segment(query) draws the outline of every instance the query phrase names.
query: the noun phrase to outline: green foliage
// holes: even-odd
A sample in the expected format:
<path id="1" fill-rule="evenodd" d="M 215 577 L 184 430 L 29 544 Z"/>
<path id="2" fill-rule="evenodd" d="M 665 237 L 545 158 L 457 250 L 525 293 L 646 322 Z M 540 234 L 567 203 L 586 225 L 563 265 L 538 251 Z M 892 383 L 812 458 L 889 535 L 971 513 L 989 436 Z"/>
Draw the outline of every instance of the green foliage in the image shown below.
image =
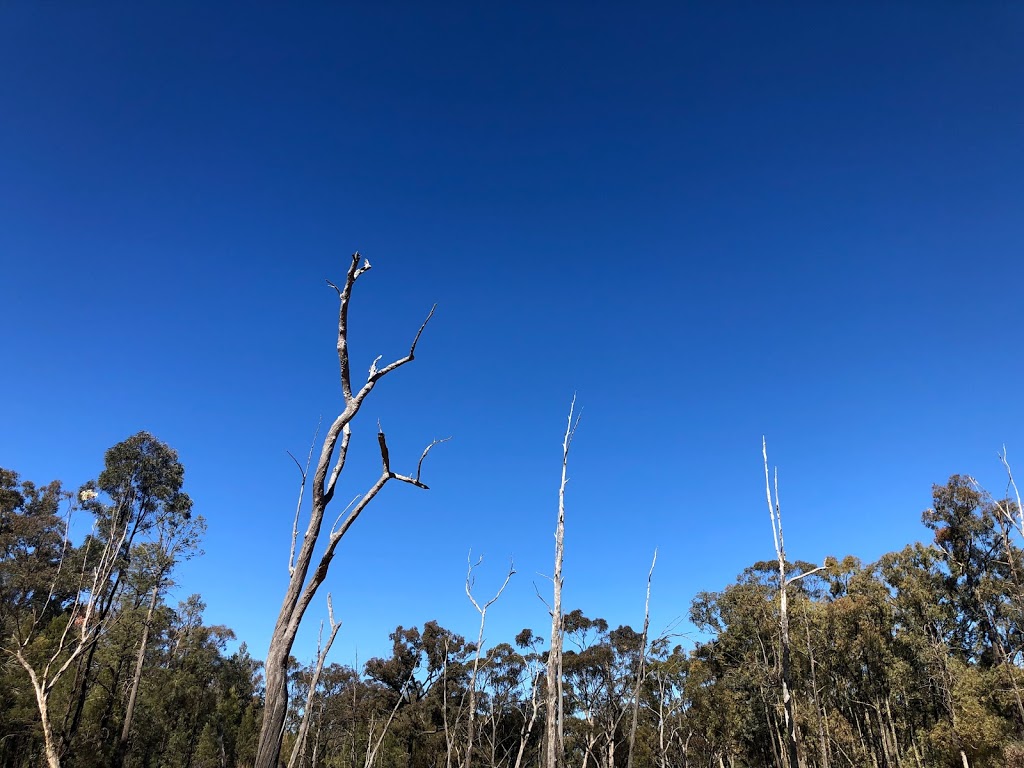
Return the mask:
<path id="1" fill-rule="evenodd" d="M 172 450 L 144 432 L 109 450 L 103 472 L 80 490 L 79 506 L 96 517 L 96 534 L 77 545 L 66 540 L 63 507 L 71 499 L 58 482 L 39 487 L 0 469 L 0 625 L 7 648 L 20 638 L 26 660 L 42 663 L 74 616 L 76 578 L 107 542 L 118 546 L 118 561 L 102 588 L 100 607 L 111 618 L 105 630 L 49 693 L 53 721 L 64 742 L 63 763 L 74 768 L 111 766 L 120 755 L 126 768 L 244 768 L 254 761 L 262 710 L 261 665 L 243 645 L 231 653 L 232 630 L 205 624 L 202 597 L 195 594 L 173 608 L 163 601 L 175 564 L 197 552 L 203 525 L 183 487 L 184 471 Z M 909 545 L 868 565 L 850 556 L 828 563 L 788 587 L 792 685 L 804 768 L 938 766 L 985 768 L 1024 766 L 1024 555 L 1009 516 L 1017 514 L 1015 503 L 992 500 L 963 475 L 933 489 L 933 505 L 921 517 L 933 541 Z M 574 610 L 565 615 L 566 651 L 563 663 L 566 764 L 583 768 L 626 768 L 634 691 L 639 705 L 633 768 L 683 768 L 712 765 L 787 767 L 784 716 L 779 704 L 779 578 L 776 562 L 754 563 L 721 590 L 700 592 L 692 601 L 689 615 L 703 637 L 686 648 L 663 636 L 644 644 L 641 633 Z M 298 765 L 363 768 L 376 749 L 374 765 L 419 768 L 463 765 L 466 746 L 469 673 L 477 649 L 459 634 L 431 620 L 420 627 L 396 627 L 389 655 L 369 660 L 362 670 L 329 663 L 306 711 L 312 667 L 293 660 L 290 672 L 292 709 L 286 724 L 285 759 L 305 714 L 311 726 Z M 544 640 L 528 629 L 484 649 L 477 679 L 473 766 L 538 767 L 544 726 Z M 39 712 L 27 677 L 8 652 L 0 671 L 0 768 L 26 768 L 43 762 Z M 125 752 L 119 753 L 118 736 L 126 720 L 126 696 L 141 648 L 142 665 L 137 710 Z M 809 563 L 793 562 L 787 568 L 793 575 L 815 570 Z"/>

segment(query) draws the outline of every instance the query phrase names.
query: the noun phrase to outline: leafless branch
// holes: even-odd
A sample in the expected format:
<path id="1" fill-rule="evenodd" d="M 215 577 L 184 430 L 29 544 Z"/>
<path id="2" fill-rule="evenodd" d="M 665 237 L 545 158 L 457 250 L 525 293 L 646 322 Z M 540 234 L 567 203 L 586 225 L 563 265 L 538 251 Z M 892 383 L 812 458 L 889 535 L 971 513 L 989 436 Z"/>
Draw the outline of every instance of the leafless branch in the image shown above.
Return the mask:
<path id="1" fill-rule="evenodd" d="M 317 658 L 315 668 L 310 681 L 305 706 L 297 735 L 287 768 L 296 768 L 301 758 L 307 736 L 317 688 L 327 656 L 341 626 L 340 622 L 335 621 L 331 595 L 328 593 L 327 602 L 330 632 L 327 642 L 321 648 L 321 643 L 323 631 L 323 622 L 321 622 L 318 638 Z"/>
<path id="2" fill-rule="evenodd" d="M 509 569 L 503 583 L 494 596 L 481 606 L 472 594 L 474 579 L 473 571 L 484 561 L 482 557 L 474 564 L 471 560 L 471 550 L 467 558 L 468 566 L 465 587 L 467 596 L 480 616 L 480 622 L 475 656 L 469 686 L 468 720 L 467 725 L 467 744 L 465 754 L 465 768 L 470 768 L 474 736 L 476 689 L 476 684 L 481 657 L 487 611 L 500 597 L 515 573 L 514 564 L 511 559 Z"/>
<path id="3" fill-rule="evenodd" d="M 375 764 L 377 755 L 405 695 L 407 688 L 412 684 L 415 672 L 414 668 L 400 690 L 397 700 L 388 717 L 377 740 L 367 752 L 364 764 L 366 768 L 370 768 Z"/>
<path id="4" fill-rule="evenodd" d="M 423 463 L 431 449 L 436 445 L 450 441 L 453 438 L 450 436 L 442 439 L 436 439 L 427 446 L 422 453 L 417 465 L 416 477 L 415 478 L 417 482 L 420 481 L 422 467 Z"/>
<path id="5" fill-rule="evenodd" d="M 361 402 L 369 393 L 377 382 L 385 376 L 402 366 L 414 360 L 416 348 L 423 332 L 435 313 L 437 305 L 435 303 L 430 310 L 426 318 L 419 328 L 410 346 L 409 354 L 399 358 L 379 369 L 373 366 L 366 382 L 353 399 L 357 402 Z"/>
<path id="6" fill-rule="evenodd" d="M 1012 470 L 1007 458 L 1006 446 L 1004 444 L 1000 459 L 1006 471 L 1008 480 L 1009 487 L 1013 490 L 1017 505 L 1017 520 L 1013 519 L 1012 515 L 1008 515 L 1013 523 L 1023 537 L 1024 535 L 1024 507 L 1021 503 L 1021 496 L 1012 474 Z"/>
<path id="7" fill-rule="evenodd" d="M 314 556 L 325 518 L 326 509 L 333 499 L 341 472 L 344 470 L 351 438 L 351 425 L 366 398 L 380 379 L 414 359 L 419 341 L 436 310 L 435 304 L 415 333 L 407 354 L 378 369 L 381 357 L 376 357 L 370 367 L 366 382 L 357 390 L 353 391 L 349 339 L 349 313 L 354 285 L 359 278 L 372 268 L 357 252 L 351 255 L 344 282 L 339 285 L 327 280 L 338 296 L 337 354 L 339 374 L 344 406 L 326 431 L 313 476 L 311 512 L 306 530 L 300 543 L 297 532 L 297 524 L 293 525 L 293 545 L 289 556 L 290 578 L 271 638 L 266 659 L 266 693 L 261 730 L 254 765 L 258 768 L 272 768 L 278 764 L 288 706 L 287 677 L 288 658 L 300 624 L 313 597 L 323 582 L 340 540 L 365 508 L 391 479 L 426 489 L 420 474 L 423 460 L 431 446 L 422 454 L 415 478 L 393 472 L 383 430 L 378 435 L 383 472 L 362 497 L 357 497 L 339 517 L 331 528 L 326 547 L 314 567 Z"/>
<path id="8" fill-rule="evenodd" d="M 298 524 L 309 467 L 322 422 L 322 418 L 320 418 L 312 440 L 310 446 L 305 467 L 302 466 L 291 452 L 287 451 L 288 455 L 292 458 L 300 472 L 301 478 L 300 486 L 293 524 L 290 553 L 289 558 L 289 575 L 294 574 L 295 567 L 294 562 L 298 530 Z"/>
<path id="9" fill-rule="evenodd" d="M 785 557 L 781 548 L 780 533 L 781 526 L 776 522 L 776 510 L 778 506 L 777 475 L 776 469 L 776 501 L 773 505 L 766 445 L 766 439 L 763 435 L 762 440 L 762 447 L 766 485 L 766 489 L 767 503 L 769 508 L 773 534 L 773 538 L 776 552 L 778 557 Z"/>
<path id="10" fill-rule="evenodd" d="M 343 396 L 347 405 L 352 400 L 352 395 L 348 343 L 348 314 L 352 288 L 357 278 L 370 269 L 370 265 L 367 260 L 363 267 L 359 267 L 360 254 L 356 251 L 352 256 L 342 289 L 328 280 L 327 284 L 334 288 L 339 297 L 339 314 L 337 350 Z"/>
<path id="11" fill-rule="evenodd" d="M 535 582 L 532 582 L 535 589 L 536 595 L 545 605 L 547 607 L 549 615 L 553 615 L 553 611 L 550 604 L 541 594 Z M 548 579 L 551 577 L 544 576 L 544 578 Z"/>
<path id="12" fill-rule="evenodd" d="M 351 429 L 350 424 L 346 422 L 341 429 L 341 443 L 338 449 L 338 458 L 332 470 L 323 496 L 325 505 L 332 500 L 337 481 L 344 467 L 351 438 Z"/>
<path id="13" fill-rule="evenodd" d="M 385 435 L 381 428 L 379 420 L 378 423 L 378 440 L 383 466 L 383 471 L 385 475 L 391 476 L 389 452 L 386 442 Z"/>
<path id="14" fill-rule="evenodd" d="M 810 570 L 788 578 L 786 581 L 786 585 L 792 584 L 806 577 L 821 571 L 827 568 L 827 565 L 822 565 Z"/>
<path id="15" fill-rule="evenodd" d="M 484 612 L 497 601 L 509 583 L 511 578 L 516 572 L 513 561 L 511 559 L 509 570 L 502 585 L 494 596 L 481 607 L 472 594 L 472 589 L 475 584 L 474 570 L 483 563 L 483 559 L 482 555 L 475 564 L 471 560 L 471 549 L 467 558 L 468 566 L 465 588 L 467 596 L 479 614 Z"/>
<path id="16" fill-rule="evenodd" d="M 334 537 L 336 533 L 337 525 L 345 515 L 363 496 L 357 494 L 342 511 L 332 526 L 330 533 L 330 537 Z"/>

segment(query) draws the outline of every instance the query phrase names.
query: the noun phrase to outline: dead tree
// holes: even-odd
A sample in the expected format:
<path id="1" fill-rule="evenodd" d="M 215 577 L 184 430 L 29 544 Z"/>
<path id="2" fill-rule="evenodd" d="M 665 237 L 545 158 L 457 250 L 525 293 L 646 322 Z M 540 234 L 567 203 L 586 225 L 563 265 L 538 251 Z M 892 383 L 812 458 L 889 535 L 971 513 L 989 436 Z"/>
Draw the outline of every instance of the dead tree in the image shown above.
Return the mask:
<path id="1" fill-rule="evenodd" d="M 469 690 L 467 736 L 464 763 L 465 768 L 471 768 L 474 740 L 474 730 L 476 711 L 476 686 L 481 659 L 487 610 L 499 599 L 515 572 L 514 564 L 510 562 L 509 570 L 504 581 L 493 598 L 481 605 L 474 597 L 472 593 L 474 582 L 473 570 L 482 563 L 482 557 L 474 564 L 469 556 L 465 588 L 467 596 L 480 616 L 480 623 L 474 661 L 471 673 Z"/>
<path id="2" fill-rule="evenodd" d="M 778 474 L 776 468 L 774 486 L 775 496 L 773 504 L 765 437 L 762 442 L 767 498 L 772 526 L 774 543 L 779 566 L 780 616 L 780 669 L 781 695 L 785 719 L 787 751 L 790 768 L 800 768 L 803 764 L 800 759 L 799 731 L 796 720 L 795 705 L 791 691 L 791 648 L 790 644 L 787 587 L 792 583 L 821 570 L 826 566 L 820 566 L 787 579 L 785 552 L 778 491 Z"/>
<path id="3" fill-rule="evenodd" d="M 578 415 L 574 420 L 575 394 L 571 402 L 563 444 L 561 479 L 558 498 L 558 516 L 555 537 L 555 559 L 553 577 L 553 602 L 551 606 L 552 628 L 547 666 L 546 713 L 547 726 L 544 768 L 557 768 L 564 754 L 563 729 L 563 697 L 562 668 L 563 622 L 561 596 L 563 583 L 562 570 L 564 547 L 565 489 L 568 481 L 567 466 L 570 447 L 579 419 Z"/>
<path id="4" fill-rule="evenodd" d="M 634 762 L 634 753 L 639 713 L 639 702 L 641 689 L 646 681 L 648 673 L 647 666 L 647 658 L 648 638 L 650 626 L 650 614 L 649 610 L 652 578 L 657 558 L 657 549 L 655 549 L 647 581 L 647 588 L 645 602 L 645 613 L 640 645 L 640 657 L 631 698 L 632 716 L 628 739 L 627 768 L 633 768 Z"/>
<path id="5" fill-rule="evenodd" d="M 330 633 L 326 644 L 321 644 L 323 628 L 322 622 L 320 628 L 320 636 L 315 667 L 310 679 L 307 697 L 297 736 L 287 768 L 298 768 L 302 759 L 312 714 L 314 701 L 325 662 L 342 623 L 335 620 L 331 596 L 328 592 L 327 602 L 330 627 Z"/>
<path id="6" fill-rule="evenodd" d="M 431 448 L 441 441 L 434 441 L 421 453 L 415 476 L 402 475 L 392 471 L 384 431 L 377 431 L 383 471 L 369 490 L 341 513 L 329 531 L 325 548 L 312 572 L 310 568 L 320 537 L 326 511 L 334 496 L 337 482 L 344 468 L 351 437 L 351 424 L 368 396 L 382 378 L 413 360 L 419 339 L 434 312 L 433 307 L 416 333 L 407 354 L 378 369 L 379 357 L 371 364 L 366 382 L 357 389 L 353 389 L 349 354 L 348 319 L 351 295 L 355 282 L 371 268 L 368 261 L 362 261 L 358 252 L 353 254 L 342 288 L 328 281 L 337 293 L 340 303 L 337 336 L 337 351 L 344 408 L 328 428 L 313 475 L 312 502 L 309 522 L 296 551 L 299 506 L 296 511 L 289 562 L 289 579 L 284 598 L 271 638 L 265 665 L 265 705 L 254 768 L 276 768 L 282 746 L 288 704 L 287 675 L 288 659 L 305 612 L 325 578 L 339 542 L 362 512 L 389 481 L 396 480 L 424 489 L 428 488 L 420 479 L 423 462 Z M 303 471 L 299 499 L 300 506 L 308 472 Z"/>

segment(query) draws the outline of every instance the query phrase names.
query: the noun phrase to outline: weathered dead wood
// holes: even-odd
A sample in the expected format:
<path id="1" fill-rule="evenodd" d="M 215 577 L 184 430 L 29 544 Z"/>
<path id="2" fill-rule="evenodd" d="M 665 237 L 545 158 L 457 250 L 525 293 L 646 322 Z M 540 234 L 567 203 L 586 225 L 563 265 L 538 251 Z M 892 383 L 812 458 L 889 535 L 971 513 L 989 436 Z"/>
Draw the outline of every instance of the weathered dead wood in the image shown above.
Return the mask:
<path id="1" fill-rule="evenodd" d="M 321 645 L 323 626 L 321 622 L 318 644 L 316 665 L 309 684 L 309 688 L 298 733 L 287 768 L 296 768 L 299 764 L 304 749 L 309 727 L 316 692 L 326 659 L 342 623 L 335 620 L 331 596 L 328 592 L 327 602 L 330 631 L 326 644 Z"/>
<path id="2" fill-rule="evenodd" d="M 276 768 L 282 745 L 288 704 L 287 681 L 288 659 L 303 617 L 318 589 L 325 579 L 339 542 L 363 511 L 389 481 L 395 480 L 424 489 L 428 488 L 421 480 L 422 464 L 432 447 L 442 441 L 433 441 L 421 454 L 414 477 L 393 472 L 384 432 L 378 430 L 378 443 L 381 451 L 382 473 L 375 483 L 343 513 L 329 531 L 324 551 L 313 567 L 314 552 L 320 540 L 326 511 L 334 496 L 338 480 L 345 466 L 351 439 L 351 424 L 366 399 L 380 380 L 392 372 L 414 360 L 418 343 L 436 308 L 432 308 L 414 336 L 407 354 L 378 369 L 379 356 L 371 365 L 365 383 L 357 389 L 353 389 L 349 348 L 349 314 L 352 292 L 357 280 L 372 267 L 358 252 L 353 254 L 342 287 L 327 281 L 339 297 L 337 348 L 343 409 L 328 427 L 313 474 L 311 509 L 308 524 L 300 542 L 296 542 L 298 526 L 293 524 L 292 548 L 289 559 L 289 579 L 280 611 L 271 638 L 265 666 L 265 705 L 254 768 Z M 300 502 L 306 481 L 307 471 L 303 471 Z"/>
<path id="3" fill-rule="evenodd" d="M 786 574 L 786 560 L 778 488 L 778 473 L 776 468 L 774 476 L 774 491 L 775 497 L 773 502 L 765 437 L 762 437 L 762 448 L 766 485 L 766 492 L 779 568 L 780 618 L 780 664 L 781 694 L 785 719 L 787 752 L 791 768 L 802 768 L 800 757 L 799 729 L 796 718 L 795 705 L 791 690 L 791 647 L 790 643 L 787 588 L 790 584 L 824 569 L 824 565 L 788 578 Z"/>
<path id="4" fill-rule="evenodd" d="M 552 577 L 553 587 L 553 602 L 551 606 L 552 628 L 547 666 L 546 715 L 546 732 L 545 768 L 558 768 L 564 757 L 562 655 L 563 635 L 562 594 L 563 580 L 562 571 L 564 551 L 565 493 L 568 480 L 567 470 L 570 447 L 581 416 L 574 417 L 576 398 L 575 394 L 572 399 L 563 440 L 561 479 L 558 497 L 558 516 L 555 537 L 555 563 Z"/>
<path id="5" fill-rule="evenodd" d="M 470 679 L 469 690 L 467 731 L 466 748 L 464 759 L 464 768 L 470 768 L 472 760 L 476 706 L 476 686 L 482 651 L 487 610 L 500 598 L 515 572 L 514 563 L 510 562 L 509 570 L 501 586 L 493 597 L 482 605 L 474 598 L 472 591 L 474 584 L 474 571 L 483 561 L 482 556 L 475 564 L 471 561 L 471 552 L 468 558 L 468 566 L 465 587 L 466 595 L 480 616 L 480 622 L 473 666 Z"/>

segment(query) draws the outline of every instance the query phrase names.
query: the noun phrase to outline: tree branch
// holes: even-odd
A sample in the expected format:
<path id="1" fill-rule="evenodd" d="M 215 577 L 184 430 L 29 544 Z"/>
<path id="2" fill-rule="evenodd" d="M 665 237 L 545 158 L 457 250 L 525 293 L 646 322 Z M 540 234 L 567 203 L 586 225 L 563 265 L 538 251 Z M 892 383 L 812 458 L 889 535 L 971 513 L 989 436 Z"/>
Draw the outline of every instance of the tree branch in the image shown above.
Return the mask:
<path id="1" fill-rule="evenodd" d="M 306 463 L 304 468 L 290 451 L 286 451 L 296 465 L 300 472 L 301 476 L 301 481 L 293 524 L 288 570 L 290 576 L 294 574 L 295 569 L 294 562 L 298 529 L 298 522 L 300 514 L 308 472 L 312 456 L 322 422 L 322 418 L 320 418 L 315 433 L 310 445 Z"/>

